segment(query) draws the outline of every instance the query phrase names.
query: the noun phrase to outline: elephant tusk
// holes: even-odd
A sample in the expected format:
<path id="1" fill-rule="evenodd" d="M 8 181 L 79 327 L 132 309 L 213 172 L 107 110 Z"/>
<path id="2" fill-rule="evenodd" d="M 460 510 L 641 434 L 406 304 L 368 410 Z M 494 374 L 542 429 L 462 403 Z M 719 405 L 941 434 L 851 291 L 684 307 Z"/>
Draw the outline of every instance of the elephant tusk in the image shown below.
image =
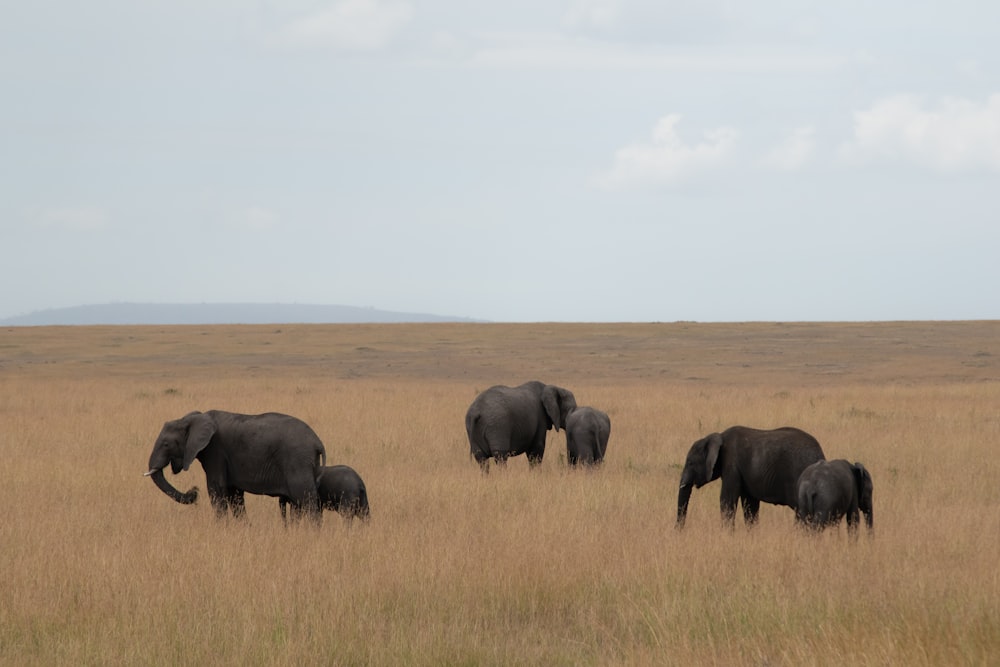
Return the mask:
<path id="1" fill-rule="evenodd" d="M 157 472 L 159 472 L 158 471 L 154 469 L 150 469 L 150 470 L 144 473 L 143 472 L 143 476 L 147 477 L 151 476 Z"/>

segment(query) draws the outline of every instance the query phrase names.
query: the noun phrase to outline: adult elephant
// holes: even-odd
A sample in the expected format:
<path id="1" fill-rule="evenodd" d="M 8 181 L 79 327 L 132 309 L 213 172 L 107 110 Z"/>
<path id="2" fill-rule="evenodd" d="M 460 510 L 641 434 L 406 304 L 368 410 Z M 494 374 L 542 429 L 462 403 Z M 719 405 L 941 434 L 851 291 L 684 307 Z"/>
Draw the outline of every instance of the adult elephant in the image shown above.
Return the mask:
<path id="1" fill-rule="evenodd" d="M 846 516 L 848 532 L 856 536 L 860 520 L 860 513 L 864 514 L 869 536 L 873 534 L 873 482 L 870 474 L 861 463 L 840 459 L 829 461 L 819 461 L 805 468 L 799 478 L 797 486 L 798 497 L 796 515 L 801 523 L 818 531 L 838 523 Z"/>
<path id="2" fill-rule="evenodd" d="M 493 386 L 478 395 L 468 409 L 465 420 L 471 453 L 484 472 L 488 472 L 489 459 L 493 458 L 501 466 L 505 465 L 508 457 L 525 453 L 531 468 L 543 461 L 547 430 L 565 428 L 567 416 L 576 408 L 575 397 L 570 390 L 536 381 L 530 381 L 516 387 Z"/>
<path id="3" fill-rule="evenodd" d="M 194 460 L 200 461 L 205 473 L 209 497 L 218 517 L 226 516 L 228 509 L 237 517 L 245 514 L 244 493 L 284 497 L 292 502 L 294 517 L 305 511 L 319 522 L 321 513 L 317 498 L 317 481 L 326 459 L 325 448 L 313 429 L 297 418 L 277 413 L 249 415 L 213 410 L 206 412 L 192 412 L 179 419 L 166 422 L 154 444 L 147 473 L 159 489 L 179 503 L 190 504 L 198 499 L 197 487 L 182 494 L 165 479 L 163 470 L 169 464 L 174 474 L 188 470 Z"/>
<path id="4" fill-rule="evenodd" d="M 582 406 L 572 411 L 567 418 L 565 428 L 567 448 L 567 460 L 570 466 L 583 465 L 597 465 L 603 461 L 606 451 L 611 429 L 610 419 L 606 413 L 588 406 Z"/>
<path id="5" fill-rule="evenodd" d="M 690 448 L 681 476 L 678 498 L 677 527 L 683 528 L 692 487 L 699 488 L 721 477 L 722 481 L 720 504 L 723 519 L 730 527 L 734 525 L 737 500 L 742 502 L 745 522 L 749 527 L 757 521 L 760 502 L 789 506 L 794 509 L 797 504 L 797 482 L 802 471 L 814 462 L 826 459 L 817 440 L 811 435 L 797 428 L 787 427 L 771 430 L 760 430 L 742 426 L 734 426 L 721 433 L 714 433 L 695 442 Z"/>
<path id="6" fill-rule="evenodd" d="M 370 516 L 370 510 L 368 496 L 365 484 L 359 474 L 352 467 L 345 465 L 336 465 L 322 468 L 321 474 L 317 487 L 318 499 L 322 509 L 338 512 L 347 522 L 357 517 L 366 522 Z M 282 519 L 286 519 L 286 498 L 280 497 L 279 504 Z"/>

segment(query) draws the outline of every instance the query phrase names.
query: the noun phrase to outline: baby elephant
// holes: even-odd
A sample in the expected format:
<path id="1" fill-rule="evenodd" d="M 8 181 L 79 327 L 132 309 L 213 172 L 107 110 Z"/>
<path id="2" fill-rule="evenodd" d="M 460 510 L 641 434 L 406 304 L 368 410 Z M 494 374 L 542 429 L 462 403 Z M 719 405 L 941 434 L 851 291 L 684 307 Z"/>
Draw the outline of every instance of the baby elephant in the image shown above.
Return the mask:
<path id="1" fill-rule="evenodd" d="M 827 461 L 818 461 L 804 469 L 798 480 L 797 489 L 798 502 L 796 512 L 797 521 L 818 531 L 838 523 L 846 514 L 849 533 L 857 534 L 860 512 L 864 513 L 869 535 L 873 534 L 873 484 L 871 475 L 860 462 L 852 464 L 845 459 Z"/>
<path id="2" fill-rule="evenodd" d="M 362 479 L 354 469 L 346 465 L 336 465 L 322 468 L 317 490 L 321 508 L 336 511 L 348 521 L 357 518 L 367 521 L 370 515 L 368 498 L 365 485 Z M 286 499 L 282 497 L 279 502 L 282 518 L 286 518 Z"/>
<path id="3" fill-rule="evenodd" d="M 582 406 L 575 409 L 568 415 L 565 425 L 568 461 L 571 466 L 582 465 L 597 465 L 603 461 L 606 451 L 611 428 L 610 419 L 606 413 L 588 406 Z"/>

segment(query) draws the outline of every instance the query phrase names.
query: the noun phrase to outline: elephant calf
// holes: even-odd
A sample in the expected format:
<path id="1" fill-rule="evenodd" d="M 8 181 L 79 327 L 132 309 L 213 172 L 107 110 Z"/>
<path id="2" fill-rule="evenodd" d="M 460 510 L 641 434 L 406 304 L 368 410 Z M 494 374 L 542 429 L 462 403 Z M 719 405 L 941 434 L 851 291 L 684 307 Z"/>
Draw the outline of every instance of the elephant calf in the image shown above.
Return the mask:
<path id="1" fill-rule="evenodd" d="M 349 521 L 356 518 L 368 521 L 370 515 L 369 503 L 365 485 L 359 474 L 352 467 L 345 465 L 337 465 L 322 468 L 317 488 L 321 508 L 335 511 Z M 286 517 L 285 505 L 287 500 L 283 497 L 278 499 L 282 517 Z"/>
<path id="2" fill-rule="evenodd" d="M 849 533 L 856 534 L 860 518 L 859 511 L 864 514 L 869 535 L 873 534 L 873 484 L 871 475 L 860 462 L 852 464 L 845 459 L 827 461 L 819 461 L 804 469 L 798 481 L 798 502 L 795 516 L 804 525 L 819 531 L 828 526 L 835 525 L 846 515 Z"/>
<path id="3" fill-rule="evenodd" d="M 567 458 L 569 465 L 597 465 L 603 461 L 606 451 L 611 428 L 610 419 L 606 413 L 588 406 L 581 406 L 572 411 L 567 418 L 565 427 L 567 448 Z"/>

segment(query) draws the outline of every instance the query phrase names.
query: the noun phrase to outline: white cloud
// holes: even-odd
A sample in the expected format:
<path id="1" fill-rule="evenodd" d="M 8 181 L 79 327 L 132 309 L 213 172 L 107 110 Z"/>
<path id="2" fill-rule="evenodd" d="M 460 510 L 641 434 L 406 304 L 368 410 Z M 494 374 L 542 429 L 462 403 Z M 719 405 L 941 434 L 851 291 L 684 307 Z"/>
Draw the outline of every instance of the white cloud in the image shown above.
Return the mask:
<path id="1" fill-rule="evenodd" d="M 815 146 L 815 128 L 811 126 L 804 126 L 795 129 L 783 142 L 768 152 L 761 160 L 761 164 L 768 168 L 784 171 L 790 171 L 798 169 L 805 165 L 812 156 Z"/>
<path id="2" fill-rule="evenodd" d="M 867 110 L 854 112 L 854 138 L 841 149 L 841 156 L 849 162 L 860 163 L 875 161 L 905 161 L 929 168 L 947 171 L 983 168 L 1000 169 L 1000 94 L 993 94 L 983 104 L 964 98 L 947 97 L 931 105 L 924 98 L 912 95 L 899 95 L 880 100 Z"/>
<path id="3" fill-rule="evenodd" d="M 624 189 L 639 187 L 675 186 L 688 181 L 693 175 L 725 165 L 733 157 L 739 134 L 733 127 L 723 126 L 705 132 L 702 141 L 694 144 L 685 144 L 675 129 L 681 118 L 677 113 L 662 118 L 656 123 L 650 142 L 629 144 L 615 152 L 614 163 L 610 170 L 599 177 L 597 184 L 608 189 Z"/>
<path id="4" fill-rule="evenodd" d="M 413 9 L 408 2 L 384 2 L 380 0 L 342 0 L 327 8 L 291 22 L 279 31 L 278 42 L 286 45 L 310 47 L 325 47 L 353 51 L 373 51 L 385 47 L 403 28 L 413 16 Z"/>
<path id="5" fill-rule="evenodd" d="M 36 224 L 42 228 L 70 230 L 84 232 L 90 232 L 102 230 L 108 227 L 110 220 L 107 211 L 99 208 L 84 206 L 76 207 L 50 208 L 39 211 L 34 217 Z"/>

